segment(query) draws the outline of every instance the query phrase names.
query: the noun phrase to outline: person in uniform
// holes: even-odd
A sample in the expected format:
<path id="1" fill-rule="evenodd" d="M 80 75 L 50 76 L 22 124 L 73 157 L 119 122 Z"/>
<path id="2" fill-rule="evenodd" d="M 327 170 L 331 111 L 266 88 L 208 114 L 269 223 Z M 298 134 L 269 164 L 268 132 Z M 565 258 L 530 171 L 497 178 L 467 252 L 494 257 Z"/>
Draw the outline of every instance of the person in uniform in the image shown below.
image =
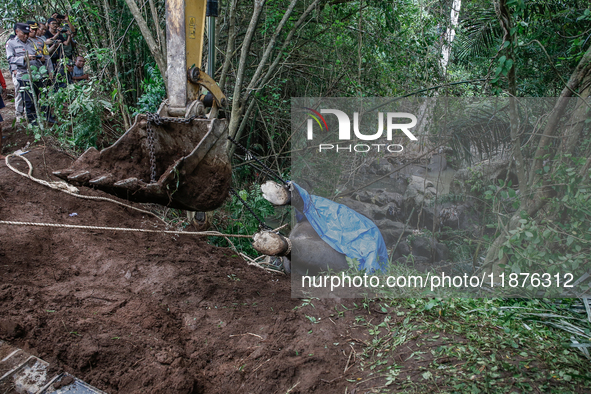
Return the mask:
<path id="1" fill-rule="evenodd" d="M 32 65 L 38 68 L 42 66 L 41 59 L 44 55 L 37 55 L 36 50 L 31 40 L 29 39 L 30 29 L 29 25 L 25 23 L 16 23 L 16 37 L 11 40 L 7 43 L 6 51 L 8 63 L 15 68 L 18 85 L 25 88 L 21 93 L 26 113 L 27 119 L 30 123 L 36 124 L 37 118 L 33 93 L 37 98 L 40 86 L 40 81 L 35 81 L 31 84 L 29 70 Z M 25 74 L 29 76 L 25 78 Z"/>
<path id="2" fill-rule="evenodd" d="M 37 31 L 37 37 L 41 38 L 45 43 L 46 37 L 43 35 L 45 34 L 47 29 L 46 24 L 42 23 L 38 23 L 39 27 Z"/>
<path id="3" fill-rule="evenodd" d="M 53 72 L 53 64 L 49 55 L 48 49 L 45 43 L 45 40 L 39 37 L 39 26 L 36 21 L 26 21 L 30 28 L 29 39 L 31 41 L 36 52 L 37 58 L 39 58 L 39 55 L 43 56 L 39 59 L 45 67 L 46 71 L 41 74 L 45 77 L 43 79 L 43 83 L 45 86 Z"/>

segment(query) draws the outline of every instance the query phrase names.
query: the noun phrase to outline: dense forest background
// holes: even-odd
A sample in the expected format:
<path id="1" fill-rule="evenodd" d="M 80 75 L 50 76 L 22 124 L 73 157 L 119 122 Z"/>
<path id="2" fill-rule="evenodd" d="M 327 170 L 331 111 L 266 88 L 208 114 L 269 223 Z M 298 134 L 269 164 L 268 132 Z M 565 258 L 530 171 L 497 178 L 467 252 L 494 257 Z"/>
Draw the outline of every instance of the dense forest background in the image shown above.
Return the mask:
<path id="1" fill-rule="evenodd" d="M 591 17 L 588 4 L 583 1 L 543 1 L 503 0 L 497 3 L 488 1 L 347 1 L 258 1 L 221 1 L 216 28 L 216 72 L 214 76 L 230 99 L 232 119 L 231 133 L 247 139 L 248 146 L 263 155 L 279 153 L 286 142 L 289 126 L 289 105 L 291 97 L 347 97 L 400 96 L 418 91 L 421 96 L 495 96 L 512 94 L 519 97 L 557 97 L 589 45 Z M 155 110 L 165 95 L 162 71 L 165 51 L 165 4 L 158 0 L 38 1 L 6 0 L 0 8 L 6 39 L 14 22 L 34 19 L 44 22 L 54 10 L 68 14 L 79 30 L 77 35 L 78 53 L 86 56 L 96 80 L 94 97 L 105 99 L 119 114 L 115 117 L 117 134 L 129 123 L 134 113 Z"/>

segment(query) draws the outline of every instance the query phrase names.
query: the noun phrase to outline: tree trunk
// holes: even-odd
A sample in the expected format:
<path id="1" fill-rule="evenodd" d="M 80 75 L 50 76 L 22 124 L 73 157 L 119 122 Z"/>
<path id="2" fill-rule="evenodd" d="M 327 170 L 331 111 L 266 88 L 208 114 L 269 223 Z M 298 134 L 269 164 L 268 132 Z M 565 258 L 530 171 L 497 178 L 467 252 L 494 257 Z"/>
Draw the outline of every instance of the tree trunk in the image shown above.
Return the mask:
<path id="1" fill-rule="evenodd" d="M 444 38 L 444 42 L 442 48 L 442 54 L 440 64 L 443 70 L 443 74 L 445 75 L 449 61 L 451 50 L 452 44 L 454 40 L 455 36 L 455 29 L 458 25 L 459 21 L 459 15 L 461 7 L 461 0 L 453 0 L 452 5 L 450 19 L 450 27 L 446 31 Z"/>
<path id="2" fill-rule="evenodd" d="M 239 127 L 243 110 L 241 98 L 241 93 L 248 54 L 252 40 L 265 0 L 255 0 L 253 14 L 243 42 L 234 89 L 231 116 L 229 126 L 229 135 L 234 138 Z"/>
<path id="3" fill-rule="evenodd" d="M 164 33 L 160 25 L 157 10 L 154 3 L 154 0 L 149 0 L 149 3 L 151 11 L 153 21 L 156 29 L 157 37 L 158 44 L 161 49 L 164 58 L 166 58 L 166 38 Z"/>
<path id="4" fill-rule="evenodd" d="M 222 68 L 219 85 L 221 90 L 224 91 L 225 86 L 227 79 L 228 71 L 229 71 L 234 50 L 236 38 L 235 26 L 236 20 L 236 16 L 237 0 L 232 0 L 232 2 L 229 6 L 229 23 L 227 45 L 226 49 L 224 62 Z"/>
<path id="5" fill-rule="evenodd" d="M 167 77 L 166 73 L 167 67 L 165 55 L 154 39 L 153 35 L 134 0 L 125 0 L 141 32 L 156 63 L 165 82 L 165 86 L 167 86 Z"/>
<path id="6" fill-rule="evenodd" d="M 558 99 L 548 119 L 534 157 L 534 161 L 529 171 L 529 177 L 525 186 L 528 194 L 533 192 L 533 198 L 529 198 L 525 195 L 521 195 L 521 207 L 512 217 L 503 231 L 490 246 L 486 255 L 484 265 L 485 269 L 494 272 L 500 272 L 500 265 L 507 261 L 506 255 L 499 259 L 499 252 L 507 238 L 508 232 L 517 228 L 519 224 L 520 212 L 524 211 L 531 217 L 535 216 L 545 205 L 552 190 L 551 186 L 543 182 L 543 158 L 557 131 L 561 129 L 559 122 L 563 116 L 569 100 L 577 90 L 581 88 L 581 101 L 571 115 L 568 124 L 575 125 L 584 123 L 589 109 L 588 96 L 589 98 L 589 86 L 591 82 L 591 46 L 583 56 Z M 577 129 L 570 129 L 569 135 L 563 135 L 562 143 L 568 147 L 570 138 Z M 588 169 L 591 164 L 591 160 L 588 160 L 584 167 Z M 580 109 L 586 107 L 584 111 Z"/>
<path id="7" fill-rule="evenodd" d="M 124 125 L 126 130 L 130 128 L 130 124 L 129 115 L 125 108 L 124 102 L 124 98 L 122 92 L 122 86 L 119 77 L 118 67 L 117 50 L 114 45 L 113 32 L 110 21 L 110 8 L 107 0 L 103 0 L 103 4 L 104 8 L 108 34 L 110 46 L 113 51 L 113 55 L 114 57 L 113 61 L 115 72 L 115 76 L 117 87 L 117 93 L 119 104 L 120 110 L 124 121 Z"/>
<path id="8" fill-rule="evenodd" d="M 262 77 L 250 84 L 241 101 L 242 105 L 241 108 L 242 112 L 245 104 L 255 90 L 260 89 L 266 85 L 273 77 L 281 59 L 284 57 L 283 53 L 291 41 L 295 33 L 319 2 L 319 0 L 316 0 L 309 5 L 290 31 L 277 54 L 273 62 Z M 230 128 L 230 133 L 234 132 L 234 138 L 239 139 L 248 119 L 248 115 L 254 106 L 251 102 L 249 105 L 245 115 L 242 119 L 236 119 L 235 129 Z M 229 146 L 230 154 L 232 155 L 235 149 L 233 145 Z"/>

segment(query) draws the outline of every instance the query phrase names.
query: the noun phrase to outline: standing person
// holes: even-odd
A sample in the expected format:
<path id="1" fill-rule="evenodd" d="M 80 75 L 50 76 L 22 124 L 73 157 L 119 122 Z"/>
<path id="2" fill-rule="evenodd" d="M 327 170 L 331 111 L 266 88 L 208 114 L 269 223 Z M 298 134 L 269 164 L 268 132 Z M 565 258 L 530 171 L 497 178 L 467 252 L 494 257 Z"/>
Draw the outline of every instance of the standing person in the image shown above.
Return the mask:
<path id="1" fill-rule="evenodd" d="M 5 107 L 4 103 L 3 98 L 6 97 L 6 83 L 4 78 L 1 72 L 0 73 L 0 109 L 1 109 Z M 0 115 L 0 160 L 5 158 L 6 157 L 2 155 L 2 145 L 3 147 L 2 138 L 3 138 L 2 133 L 2 125 L 3 119 L 1 113 Z"/>
<path id="2" fill-rule="evenodd" d="M 39 36 L 38 32 L 39 26 L 36 21 L 26 21 L 30 28 L 29 38 L 36 52 L 37 57 L 46 68 L 47 72 L 43 73 L 44 77 L 45 81 L 49 75 L 53 74 L 53 65 L 47 49 L 45 44 L 45 40 L 38 37 Z"/>
<path id="3" fill-rule="evenodd" d="M 30 123 L 36 124 L 37 117 L 33 94 L 38 97 L 40 83 L 36 81 L 32 81 L 33 93 L 25 88 L 31 85 L 31 81 L 23 79 L 23 76 L 28 74 L 29 66 L 41 67 L 42 64 L 40 60 L 42 56 L 38 58 L 34 47 L 32 43 L 29 39 L 30 28 L 28 24 L 24 23 L 16 23 L 16 37 L 8 42 L 7 47 L 7 54 L 8 64 L 15 66 L 16 78 L 20 87 L 25 87 L 24 91 L 21 93 L 25 108 L 27 118 Z"/>
<path id="4" fill-rule="evenodd" d="M 50 61 L 51 59 L 49 52 L 49 48 L 46 42 L 47 38 L 45 34 L 47 31 L 47 25 L 43 23 L 39 23 L 39 28 L 38 28 L 36 37 L 41 40 L 42 40 L 43 44 L 43 55 L 49 56 L 47 57 Z M 51 70 L 50 72 L 50 78 L 52 77 L 51 73 L 53 72 Z M 53 70 L 53 62 L 51 66 Z"/>
<path id="5" fill-rule="evenodd" d="M 39 27 L 37 31 L 37 37 L 41 38 L 45 43 L 46 37 L 43 35 L 46 33 L 47 29 L 46 24 L 42 23 L 38 23 Z"/>
<path id="6" fill-rule="evenodd" d="M 60 30 L 69 34 L 70 38 L 70 42 L 63 45 L 64 52 L 64 56 L 71 60 L 74 58 L 75 46 L 74 36 L 76 35 L 77 29 L 74 27 L 69 18 L 69 15 L 62 15 L 56 12 L 51 16 L 58 21 L 59 27 Z M 68 25 L 63 25 L 65 21 Z"/>
<path id="7" fill-rule="evenodd" d="M 20 86 L 16 77 L 16 68 L 13 64 L 9 64 L 9 69 L 10 73 L 15 89 L 15 115 L 17 123 L 20 123 L 24 117 L 24 102 L 22 101 L 22 97 L 20 93 Z M 12 39 L 16 38 L 16 24 L 14 27 L 14 34 L 10 35 L 6 43 L 6 50 L 8 50 L 8 44 Z"/>
<path id="8" fill-rule="evenodd" d="M 48 31 L 45 33 L 46 43 L 49 47 L 48 51 L 51 56 L 51 60 L 53 64 L 56 76 L 59 74 L 65 77 L 64 65 L 62 63 L 65 56 L 64 51 L 64 46 L 70 45 L 72 37 L 70 32 L 60 28 L 59 23 L 56 19 L 50 18 L 47 22 Z"/>
<path id="9" fill-rule="evenodd" d="M 88 80 L 89 78 L 88 73 L 87 75 L 84 71 L 84 66 L 86 61 L 83 56 L 78 56 L 76 59 L 75 65 L 74 65 L 72 73 L 72 79 L 76 82 L 83 80 Z"/>

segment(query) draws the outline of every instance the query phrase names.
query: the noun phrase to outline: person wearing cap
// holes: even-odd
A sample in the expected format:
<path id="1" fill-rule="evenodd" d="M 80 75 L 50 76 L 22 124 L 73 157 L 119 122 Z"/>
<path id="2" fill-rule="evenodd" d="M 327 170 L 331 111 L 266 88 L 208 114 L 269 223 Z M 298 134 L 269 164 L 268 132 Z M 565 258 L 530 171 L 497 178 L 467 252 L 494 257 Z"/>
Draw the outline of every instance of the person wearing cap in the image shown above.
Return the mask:
<path id="1" fill-rule="evenodd" d="M 44 40 L 38 37 L 38 32 L 39 26 L 36 21 L 26 21 L 30 28 L 29 39 L 32 43 L 35 49 L 37 57 L 43 56 L 39 59 L 46 68 L 46 72 L 42 74 L 46 77 L 53 73 L 53 65 L 50 57 Z"/>
<path id="2" fill-rule="evenodd" d="M 24 116 L 24 102 L 22 101 L 22 97 L 19 93 L 19 87 L 18 81 L 16 77 L 16 68 L 13 64 L 9 64 L 9 69 L 10 73 L 15 89 L 15 114 L 16 120 L 20 123 Z M 16 24 L 13 30 L 14 34 L 11 34 L 6 42 L 5 48 L 7 51 L 9 41 L 16 38 Z"/>
<path id="3" fill-rule="evenodd" d="M 16 72 L 16 77 L 19 87 L 26 87 L 30 85 L 30 80 L 22 78 L 29 73 L 30 66 L 34 66 L 40 68 L 42 63 L 36 53 L 36 50 L 32 42 L 29 38 L 30 28 L 28 24 L 24 23 L 16 23 L 16 37 L 11 40 L 7 43 L 6 52 L 9 65 L 13 66 Z M 37 117 L 33 97 L 29 89 L 25 88 L 21 93 L 26 113 L 27 118 L 30 122 L 35 123 Z M 34 94 L 38 95 L 40 83 L 34 80 L 33 84 Z"/>

